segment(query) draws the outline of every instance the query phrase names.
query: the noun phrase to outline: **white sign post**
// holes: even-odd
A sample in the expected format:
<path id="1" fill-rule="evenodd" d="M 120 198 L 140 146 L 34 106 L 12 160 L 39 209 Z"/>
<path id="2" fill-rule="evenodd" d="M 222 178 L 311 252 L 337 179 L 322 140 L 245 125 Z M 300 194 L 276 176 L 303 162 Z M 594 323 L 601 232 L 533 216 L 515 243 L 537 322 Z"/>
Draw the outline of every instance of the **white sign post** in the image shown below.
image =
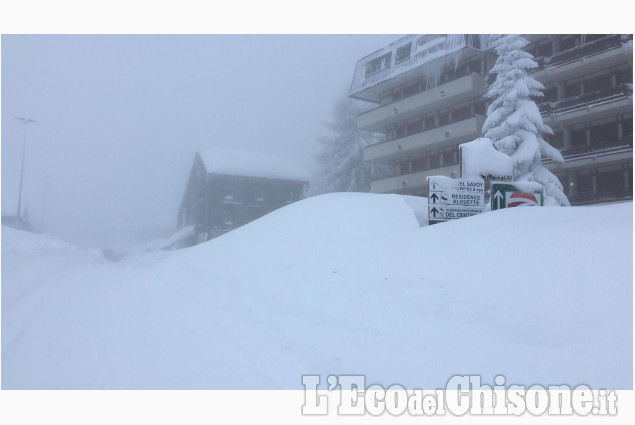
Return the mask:
<path id="1" fill-rule="evenodd" d="M 485 211 L 484 192 L 484 181 L 481 179 L 454 179 L 443 176 L 430 176 L 428 179 L 429 193 L 428 200 L 428 212 L 429 224 L 455 219 L 467 217 L 481 213 Z"/>

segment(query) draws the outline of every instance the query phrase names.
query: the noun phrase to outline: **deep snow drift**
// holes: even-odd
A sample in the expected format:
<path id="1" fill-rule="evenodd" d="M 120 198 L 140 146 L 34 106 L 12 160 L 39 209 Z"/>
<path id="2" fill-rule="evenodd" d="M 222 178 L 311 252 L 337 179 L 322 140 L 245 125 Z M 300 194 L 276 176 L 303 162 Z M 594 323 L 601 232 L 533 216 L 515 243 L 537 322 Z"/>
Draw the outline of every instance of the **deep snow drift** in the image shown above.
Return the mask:
<path id="1" fill-rule="evenodd" d="M 2 388 L 59 389 L 73 388 L 194 389 L 301 389 L 301 375 L 364 374 L 368 383 L 399 384 L 412 388 L 443 388 L 450 377 L 457 374 L 481 374 L 485 383 L 502 373 L 508 384 L 586 384 L 594 388 L 632 389 L 632 277 L 632 203 L 570 208 L 521 208 L 501 210 L 429 227 L 420 227 L 411 208 L 418 200 L 395 195 L 329 194 L 297 202 L 210 242 L 189 249 L 132 255 L 117 263 L 108 262 L 97 252 L 80 250 L 51 238 L 2 227 Z"/>

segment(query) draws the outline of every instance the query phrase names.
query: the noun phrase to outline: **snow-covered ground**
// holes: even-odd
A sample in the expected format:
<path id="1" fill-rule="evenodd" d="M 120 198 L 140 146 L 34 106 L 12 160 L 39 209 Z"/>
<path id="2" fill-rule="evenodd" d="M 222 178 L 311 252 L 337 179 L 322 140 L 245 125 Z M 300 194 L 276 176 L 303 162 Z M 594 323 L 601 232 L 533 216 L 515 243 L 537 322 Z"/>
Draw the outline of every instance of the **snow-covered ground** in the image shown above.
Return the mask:
<path id="1" fill-rule="evenodd" d="M 368 383 L 399 384 L 412 388 L 443 388 L 451 375 L 480 374 L 487 383 L 499 374 L 505 375 L 507 384 L 586 384 L 594 388 L 632 389 L 633 260 L 632 203 L 570 208 L 521 208 L 501 210 L 429 227 L 420 227 L 412 208 L 425 210 L 425 200 L 389 195 L 355 194 L 329 194 L 300 201 L 217 239 L 189 249 L 133 254 L 116 263 L 106 261 L 98 251 L 84 251 L 49 237 L 2 227 L 2 389 L 126 388 L 141 389 L 300 389 L 303 374 L 364 374 Z"/>

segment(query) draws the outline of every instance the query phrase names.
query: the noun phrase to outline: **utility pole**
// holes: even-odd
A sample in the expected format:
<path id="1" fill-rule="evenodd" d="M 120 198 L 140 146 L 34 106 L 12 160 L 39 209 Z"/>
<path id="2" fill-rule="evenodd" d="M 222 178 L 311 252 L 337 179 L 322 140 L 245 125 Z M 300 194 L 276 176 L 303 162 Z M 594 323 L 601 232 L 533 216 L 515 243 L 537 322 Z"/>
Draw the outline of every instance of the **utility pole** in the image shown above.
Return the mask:
<path id="1" fill-rule="evenodd" d="M 42 204 L 41 219 L 41 233 L 44 233 L 44 223 L 45 211 L 46 193 L 47 185 L 49 176 L 48 175 L 44 177 L 43 186 Z"/>
<path id="2" fill-rule="evenodd" d="M 24 122 L 24 131 L 23 150 L 20 179 L 19 196 L 18 202 L 17 219 L 17 229 L 19 230 L 21 227 L 21 204 L 22 192 L 23 178 L 25 158 L 26 145 L 27 127 L 30 122 L 37 122 L 34 120 L 29 118 L 17 117 L 15 118 Z"/>

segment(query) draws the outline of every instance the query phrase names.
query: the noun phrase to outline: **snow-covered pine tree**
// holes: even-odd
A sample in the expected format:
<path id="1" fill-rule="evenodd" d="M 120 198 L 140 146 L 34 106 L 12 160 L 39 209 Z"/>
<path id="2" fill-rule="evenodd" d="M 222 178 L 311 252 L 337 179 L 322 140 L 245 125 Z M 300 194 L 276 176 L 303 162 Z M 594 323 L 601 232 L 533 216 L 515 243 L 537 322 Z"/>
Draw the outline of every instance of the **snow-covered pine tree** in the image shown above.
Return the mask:
<path id="1" fill-rule="evenodd" d="M 321 149 L 317 156 L 319 171 L 310 186 L 308 196 L 334 192 L 369 192 L 371 178 L 384 176 L 388 169 L 384 166 L 373 166 L 363 161 L 363 149 L 370 144 L 380 142 L 379 136 L 375 133 L 357 129 L 357 116 L 364 111 L 364 106 L 359 102 L 344 95 L 336 102 L 333 112 L 333 121 L 325 124 L 331 134 L 322 137 L 318 140 L 321 145 Z"/>
<path id="2" fill-rule="evenodd" d="M 512 157 L 514 161 L 515 179 L 519 181 L 534 181 L 543 184 L 546 205 L 555 205 L 570 206 L 569 202 L 557 177 L 541 165 L 541 157 L 545 156 L 557 162 L 564 162 L 563 156 L 543 139 L 544 134 L 553 134 L 552 129 L 543 123 L 542 116 L 533 98 L 542 97 L 544 86 L 528 75 L 528 70 L 538 67 L 532 55 L 522 50 L 529 42 L 521 35 L 495 35 L 490 40 L 491 46 L 497 50 L 498 58 L 490 73 L 496 75 L 496 80 L 491 86 L 486 96 L 493 99 L 487 111 L 487 117 L 482 130 L 484 137 L 491 139 L 496 149 Z"/>

